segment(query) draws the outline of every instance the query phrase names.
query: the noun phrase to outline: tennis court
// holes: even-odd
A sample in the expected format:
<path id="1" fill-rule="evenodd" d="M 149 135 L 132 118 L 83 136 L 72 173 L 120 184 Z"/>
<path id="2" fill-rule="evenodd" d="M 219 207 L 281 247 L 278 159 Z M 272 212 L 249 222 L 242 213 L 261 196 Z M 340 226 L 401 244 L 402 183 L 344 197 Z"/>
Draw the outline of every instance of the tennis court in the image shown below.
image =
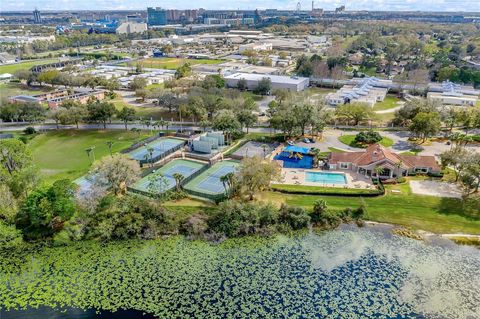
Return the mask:
<path id="1" fill-rule="evenodd" d="M 227 161 L 218 162 L 201 174 L 185 185 L 184 187 L 187 191 L 190 190 L 196 193 L 211 195 L 216 195 L 224 193 L 225 189 L 223 184 L 220 180 L 221 177 L 229 173 L 234 172 L 239 164 L 239 162 L 227 160 Z"/>
<path id="2" fill-rule="evenodd" d="M 194 161 L 180 159 L 176 159 L 168 163 L 159 169 L 141 179 L 130 188 L 135 189 L 140 191 L 147 192 L 153 189 L 159 192 L 164 192 L 169 190 L 175 187 L 175 180 L 172 176 L 176 173 L 183 175 L 184 179 L 190 176 L 199 170 L 206 165 L 202 163 Z M 155 176 L 163 176 L 163 178 L 155 178 Z M 154 185 L 150 185 L 150 183 L 154 183 Z"/>
<path id="3" fill-rule="evenodd" d="M 152 158 L 152 162 L 156 161 L 156 159 L 166 153 L 171 151 L 178 147 L 179 147 L 185 143 L 185 141 L 179 139 L 169 138 L 162 138 L 151 142 L 146 145 L 135 150 L 129 153 L 130 157 L 136 160 L 141 161 L 145 161 L 149 157 L 145 156 L 149 153 L 149 149 L 153 149 Z"/>

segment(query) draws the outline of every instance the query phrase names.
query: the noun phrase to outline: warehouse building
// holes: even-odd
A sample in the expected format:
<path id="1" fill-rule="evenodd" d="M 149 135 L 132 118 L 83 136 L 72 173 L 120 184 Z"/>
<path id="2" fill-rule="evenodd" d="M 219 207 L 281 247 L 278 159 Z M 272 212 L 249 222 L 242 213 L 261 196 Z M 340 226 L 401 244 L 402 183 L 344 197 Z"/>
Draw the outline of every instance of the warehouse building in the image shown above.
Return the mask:
<path id="1" fill-rule="evenodd" d="M 309 85 L 309 78 L 301 77 L 293 77 L 276 75 L 262 74 L 240 73 L 236 73 L 225 77 L 227 87 L 234 88 L 238 88 L 238 82 L 243 79 L 246 81 L 246 85 L 249 90 L 253 90 L 257 88 L 258 84 L 262 79 L 267 78 L 271 80 L 271 86 L 272 90 L 279 89 L 284 89 L 292 91 L 299 92 L 305 90 Z"/>

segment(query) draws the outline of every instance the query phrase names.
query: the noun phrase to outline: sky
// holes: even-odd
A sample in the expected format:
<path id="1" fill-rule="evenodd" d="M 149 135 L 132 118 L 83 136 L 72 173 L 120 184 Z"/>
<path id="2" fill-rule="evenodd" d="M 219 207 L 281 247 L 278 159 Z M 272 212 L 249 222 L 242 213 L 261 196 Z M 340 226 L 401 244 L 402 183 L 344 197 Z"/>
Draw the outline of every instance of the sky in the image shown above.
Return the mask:
<path id="1" fill-rule="evenodd" d="M 177 1 L 165 0 L 54 0 L 0 0 L 0 11 L 30 11 L 37 7 L 40 10 L 132 10 L 138 9 L 143 10 L 148 6 L 161 7 L 169 9 L 192 9 L 201 7 L 207 9 L 264 9 L 268 8 L 287 9 L 295 9 L 298 0 L 237 0 L 233 1 L 217 0 L 200 0 L 195 2 L 184 0 Z M 380 11 L 384 10 L 399 11 L 455 11 L 480 12 L 480 0 L 357 0 L 353 1 L 339 0 L 315 0 L 315 7 L 327 10 L 331 10 L 341 5 L 346 5 L 347 10 L 371 10 Z M 311 1 L 301 0 L 302 9 L 311 9 Z"/>

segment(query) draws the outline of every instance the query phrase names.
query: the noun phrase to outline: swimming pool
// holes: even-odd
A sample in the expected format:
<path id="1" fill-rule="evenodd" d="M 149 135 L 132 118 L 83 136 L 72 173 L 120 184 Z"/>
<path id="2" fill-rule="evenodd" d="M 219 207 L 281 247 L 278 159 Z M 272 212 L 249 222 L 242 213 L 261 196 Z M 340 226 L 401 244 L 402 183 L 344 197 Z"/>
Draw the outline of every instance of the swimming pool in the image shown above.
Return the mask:
<path id="1" fill-rule="evenodd" d="M 347 182 L 345 174 L 341 173 L 318 172 L 311 172 L 309 171 L 305 173 L 305 179 L 307 182 L 311 182 L 327 184 L 334 184 L 343 185 L 347 184 Z"/>

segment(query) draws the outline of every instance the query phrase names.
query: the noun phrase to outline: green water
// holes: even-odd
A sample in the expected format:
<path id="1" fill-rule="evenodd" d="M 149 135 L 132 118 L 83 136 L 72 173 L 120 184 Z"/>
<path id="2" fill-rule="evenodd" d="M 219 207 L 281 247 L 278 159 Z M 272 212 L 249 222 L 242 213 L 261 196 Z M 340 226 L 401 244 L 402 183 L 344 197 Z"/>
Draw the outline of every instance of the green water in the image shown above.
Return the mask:
<path id="1" fill-rule="evenodd" d="M 137 310 L 162 318 L 423 318 L 480 318 L 480 251 L 470 247 L 430 244 L 391 235 L 384 231 L 349 227 L 320 234 L 303 234 L 292 237 L 280 236 L 269 239 L 253 237 L 229 240 L 219 245 L 187 240 L 179 237 L 156 241 L 128 242 L 104 244 L 85 242 L 66 247 L 44 248 L 39 251 L 26 253 L 2 252 L 0 263 L 0 304 L 2 319 L 15 318 L 20 314 L 41 319 L 43 311 L 34 308 L 47 306 L 68 313 L 73 309 L 91 309 L 115 311 L 120 309 Z M 19 312 L 20 308 L 26 308 L 28 312 Z"/>

